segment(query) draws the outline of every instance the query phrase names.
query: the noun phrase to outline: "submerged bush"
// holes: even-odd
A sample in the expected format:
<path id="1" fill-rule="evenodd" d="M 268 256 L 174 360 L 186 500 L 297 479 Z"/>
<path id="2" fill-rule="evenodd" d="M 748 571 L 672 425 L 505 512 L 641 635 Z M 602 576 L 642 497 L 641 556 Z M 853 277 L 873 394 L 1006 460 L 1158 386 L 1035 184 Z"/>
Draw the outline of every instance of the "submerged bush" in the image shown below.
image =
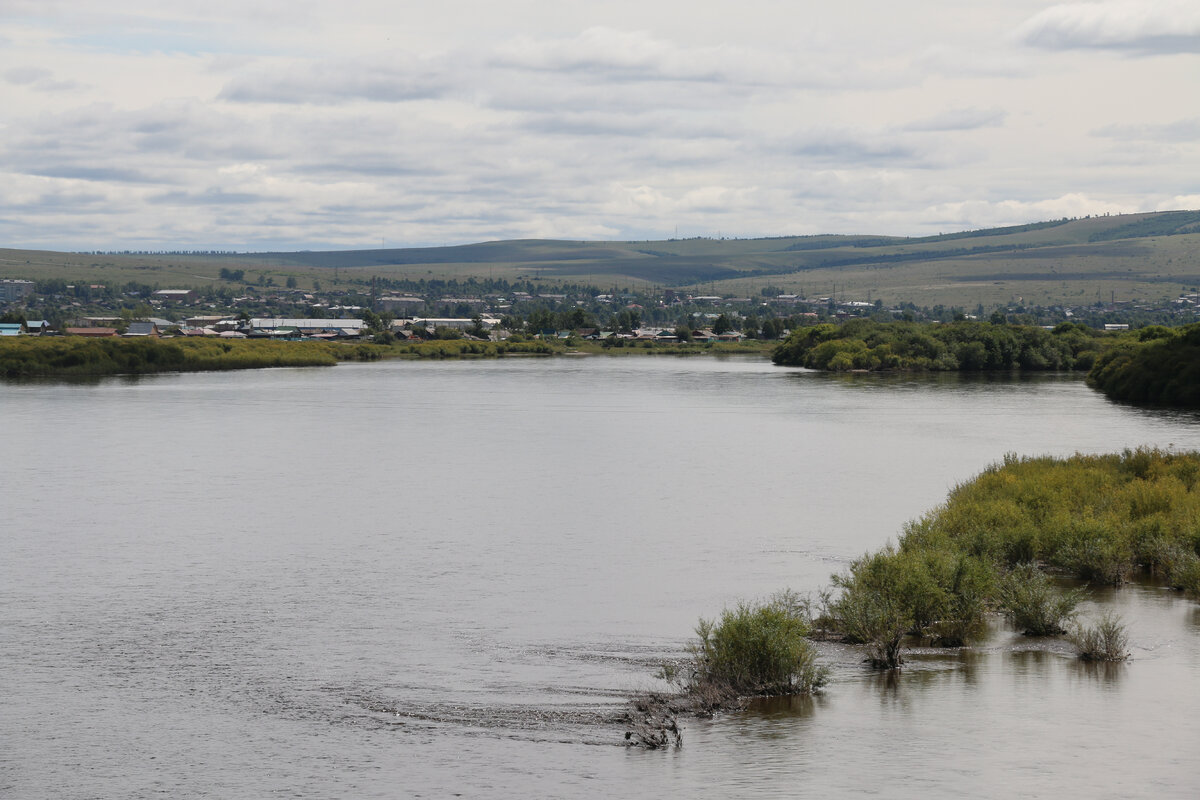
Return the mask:
<path id="1" fill-rule="evenodd" d="M 1093 626 L 1077 626 L 1072 632 L 1070 638 L 1080 658 L 1087 661 L 1117 662 L 1126 660 L 1129 656 L 1127 649 L 1128 639 L 1125 627 L 1119 617 L 1111 612 L 1105 612 Z"/>
<path id="2" fill-rule="evenodd" d="M 1026 563 L 1014 568 L 1000 583 L 1000 604 L 1008 618 L 1017 629 L 1030 636 L 1050 636 L 1065 633 L 1067 624 L 1074 618 L 1077 606 L 1083 598 L 1083 590 L 1061 591 L 1052 586 L 1047 575 L 1034 564 Z"/>
<path id="3" fill-rule="evenodd" d="M 765 604 L 755 605 L 740 603 L 734 608 L 725 610 L 717 622 L 701 619 L 696 629 L 698 641 L 693 648 L 695 675 L 690 691 L 699 691 L 714 687 L 739 695 L 773 695 L 809 693 L 819 688 L 826 680 L 826 671 L 817 665 L 815 650 L 807 638 L 810 629 L 790 593 L 777 596 Z"/>

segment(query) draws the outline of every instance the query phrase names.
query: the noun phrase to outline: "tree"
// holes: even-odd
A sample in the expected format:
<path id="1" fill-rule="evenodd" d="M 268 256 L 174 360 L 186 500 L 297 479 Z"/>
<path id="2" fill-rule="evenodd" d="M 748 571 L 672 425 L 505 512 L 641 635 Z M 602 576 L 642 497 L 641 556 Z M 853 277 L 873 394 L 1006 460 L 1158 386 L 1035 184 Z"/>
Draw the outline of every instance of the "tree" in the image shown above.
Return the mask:
<path id="1" fill-rule="evenodd" d="M 489 338 L 489 333 L 487 328 L 484 324 L 481 316 L 477 312 L 472 318 L 472 325 L 467 329 L 467 333 L 472 336 L 478 338 Z"/>
<path id="2" fill-rule="evenodd" d="M 380 315 L 370 309 L 364 309 L 362 312 L 362 319 L 366 326 L 367 330 L 373 333 L 381 332 L 384 328 L 383 322 Z"/>
<path id="3" fill-rule="evenodd" d="M 713 323 L 712 329 L 715 334 L 720 335 L 727 333 L 734 328 L 727 314 L 721 313 Z"/>

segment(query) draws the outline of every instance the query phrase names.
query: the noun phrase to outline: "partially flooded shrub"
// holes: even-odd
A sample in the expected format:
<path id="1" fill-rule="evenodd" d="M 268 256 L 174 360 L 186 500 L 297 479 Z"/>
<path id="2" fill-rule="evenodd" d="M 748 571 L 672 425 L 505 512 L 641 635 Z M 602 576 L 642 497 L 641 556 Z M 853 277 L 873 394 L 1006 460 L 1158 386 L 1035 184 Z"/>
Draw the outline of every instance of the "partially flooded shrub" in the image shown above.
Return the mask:
<path id="1" fill-rule="evenodd" d="M 1057 559 L 1058 563 L 1070 570 L 1083 580 L 1109 585 L 1119 585 L 1126 582 L 1134 567 L 1134 558 L 1130 546 L 1117 536 L 1105 539 L 1103 532 L 1098 532 L 1095 538 L 1085 539 L 1063 549 Z"/>
<path id="2" fill-rule="evenodd" d="M 916 635 L 942 646 L 959 646 L 971 640 L 982 630 L 990 596 L 994 589 L 994 569 L 986 559 L 976 555 L 929 547 L 896 550 L 890 547 L 856 560 L 845 574 L 833 578 L 842 593 L 830 608 L 834 626 L 848 641 L 867 645 L 868 660 L 877 667 L 892 669 L 902 664 L 901 648 L 906 635 Z"/>
<path id="3" fill-rule="evenodd" d="M 837 626 L 850 642 L 866 644 L 868 652 L 868 660 L 875 666 L 888 669 L 898 668 L 902 663 L 901 646 L 905 636 L 914 624 L 911 605 L 904 595 L 905 574 L 899 556 L 891 546 L 852 562 L 849 572 L 833 578 L 835 585 L 844 590 L 832 607 Z"/>
<path id="4" fill-rule="evenodd" d="M 1117 662 L 1126 660 L 1130 655 L 1127 651 L 1128 639 L 1125 627 L 1120 618 L 1111 612 L 1105 612 L 1093 626 L 1077 626 L 1070 635 L 1071 642 L 1075 647 L 1080 658 L 1087 661 Z"/>
<path id="5" fill-rule="evenodd" d="M 699 640 L 694 646 L 695 670 L 694 689 L 715 685 L 740 695 L 767 694 L 798 694 L 812 692 L 826 681 L 826 671 L 817 665 L 815 650 L 807 638 L 809 626 L 794 603 L 795 596 L 787 593 L 759 606 L 743 603 L 724 612 L 718 621 L 700 620 L 696 630 Z"/>
<path id="6" fill-rule="evenodd" d="M 1030 636 L 1047 636 L 1065 633 L 1067 623 L 1074 618 L 1077 606 L 1083 598 L 1082 590 L 1061 591 L 1052 586 L 1047 575 L 1034 564 L 1026 563 L 1014 568 L 1001 582 L 999 595 L 1001 607 L 1015 628 Z"/>

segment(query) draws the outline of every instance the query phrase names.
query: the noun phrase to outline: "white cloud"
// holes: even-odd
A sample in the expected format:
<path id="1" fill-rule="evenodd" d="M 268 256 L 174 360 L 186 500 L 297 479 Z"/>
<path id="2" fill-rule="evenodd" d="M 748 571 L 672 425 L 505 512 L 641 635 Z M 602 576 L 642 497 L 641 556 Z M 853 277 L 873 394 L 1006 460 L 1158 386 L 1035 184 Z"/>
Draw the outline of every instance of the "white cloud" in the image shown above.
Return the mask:
<path id="1" fill-rule="evenodd" d="M 521 11 L 480 0 L 416 8 L 369 0 L 281 5 L 263 0 L 221 0 L 184 6 L 144 0 L 83 4 L 68 0 L 0 1 L 0 105 L 5 111 L 0 128 L 0 242 L 47 246 L 352 247 L 371 242 L 446 243 L 536 235 L 624 237 L 683 230 L 741 235 L 834 232 L 920 233 L 1113 210 L 1149 209 L 1194 195 L 1190 177 L 1200 172 L 1194 76 L 1175 59 L 1125 58 L 1152 40 L 1189 35 L 1190 28 L 1149 2 L 1139 24 L 1101 25 L 1117 4 L 1074 6 L 1030 19 L 1019 39 L 996 34 L 1016 29 L 1042 1 L 947 7 L 949 0 L 915 0 L 902 8 L 855 0 L 835 6 L 800 0 L 783 10 L 775 0 L 714 0 L 703 14 L 629 0 L 589 6 L 522 0 Z M 1091 48 L 1087 58 L 1059 58 L 1044 45 Z"/>
<path id="2" fill-rule="evenodd" d="M 1032 46 L 1054 50 L 1073 49 L 1112 49 L 1144 54 L 1200 52 L 1200 6 L 1190 0 L 1119 0 L 1115 2 L 1073 3 L 1053 6 L 1035 15 L 1018 28 L 1016 35 L 1018 40 Z"/>
<path id="3" fill-rule="evenodd" d="M 1200 116 L 1163 124 L 1118 123 L 1105 126 L 1093 132 L 1095 136 L 1125 141 L 1145 141 L 1191 143 L 1200 141 Z"/>
<path id="4" fill-rule="evenodd" d="M 955 108 L 902 125 L 901 129 L 907 131 L 924 132 L 964 131 L 1002 126 L 1008 113 L 999 109 Z"/>
<path id="5" fill-rule="evenodd" d="M 339 104 L 359 100 L 382 102 L 401 102 L 434 98 L 444 94 L 448 87 L 447 79 L 437 66 L 402 57 L 385 57 L 366 59 L 348 59 L 311 61 L 277 60 L 247 66 L 239 70 L 221 92 L 220 99 L 242 103 Z"/>
<path id="6" fill-rule="evenodd" d="M 946 230 L 958 230 L 984 226 L 1003 226 L 1024 223 L 1033 220 L 1048 220 L 1111 213 L 1130 213 L 1139 210 L 1138 206 L 1095 198 L 1079 193 L 1071 193 L 1062 196 L 1032 200 L 969 200 L 937 204 L 924 209 L 922 214 L 927 224 L 946 226 Z"/>

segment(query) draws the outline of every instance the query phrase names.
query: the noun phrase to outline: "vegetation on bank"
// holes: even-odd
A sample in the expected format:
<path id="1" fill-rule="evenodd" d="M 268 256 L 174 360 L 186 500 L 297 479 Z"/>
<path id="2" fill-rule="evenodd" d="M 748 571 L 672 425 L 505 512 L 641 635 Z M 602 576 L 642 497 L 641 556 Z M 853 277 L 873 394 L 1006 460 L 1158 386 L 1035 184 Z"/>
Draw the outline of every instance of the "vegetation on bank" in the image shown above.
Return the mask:
<path id="1" fill-rule="evenodd" d="M 0 378 L 62 377 L 89 377 L 124 374 L 144 374 L 179 371 L 205 371 L 297 366 L 331 366 L 342 360 L 369 358 L 371 353 L 362 346 L 341 346 L 320 342 L 308 342 L 183 338 L 165 340 L 149 338 L 92 338 L 68 336 L 64 337 L 16 337 L 0 339 Z"/>
<path id="2" fill-rule="evenodd" d="M 1200 453 L 1171 453 L 1149 448 L 1112 455 L 1028 458 L 1009 457 L 952 491 L 945 505 L 907 527 L 897 544 L 861 557 L 833 581 L 842 593 L 826 603 L 816 624 L 823 633 L 866 645 L 871 662 L 888 668 L 900 665 L 902 644 L 912 636 L 936 646 L 968 643 L 982 630 L 985 613 L 1002 610 L 1018 628 L 1031 635 L 1051 635 L 1065 630 L 1082 595 L 1053 588 L 1042 569 L 1093 583 L 1116 585 L 1141 572 L 1197 597 L 1200 590 Z M 1101 658 L 1091 652 L 1110 653 L 1124 647 L 1112 623 L 1077 639 L 1087 645 L 1084 657 Z"/>
<path id="3" fill-rule="evenodd" d="M 867 319 L 856 319 L 839 326 L 824 324 L 797 329 L 772 352 L 772 359 L 777 364 L 832 371 L 872 370 L 939 371 L 1025 371 L 1089 370 L 1113 337 L 1082 325 L 1062 323 L 1050 331 L 1034 326 L 962 321 L 946 324 L 902 322 L 879 322 Z"/>
<path id="4" fill-rule="evenodd" d="M 1139 572 L 1200 599 L 1200 452 L 1169 452 L 1145 448 L 1106 455 L 1077 455 L 1067 458 L 1010 456 L 952 491 L 944 505 L 906 527 L 898 542 L 858 558 L 833 579 L 835 590 L 812 600 L 785 591 L 760 604 L 739 604 L 715 621 L 700 620 L 688 661 L 664 665 L 659 675 L 679 689 L 675 694 L 652 693 L 634 700 L 626 717 L 628 742 L 653 749 L 682 741 L 677 714 L 711 715 L 715 710 L 740 708 L 747 696 L 813 693 L 827 682 L 828 671 L 818 664 L 810 638 L 828 638 L 863 646 L 871 665 L 890 670 L 902 665 L 905 645 L 957 646 L 972 643 L 986 630 L 986 615 L 1002 612 L 1016 630 L 1030 636 L 1066 636 L 1082 660 L 1118 662 L 1129 658 L 1127 630 L 1120 618 L 1106 611 L 1090 626 L 1076 622 L 1077 607 L 1086 598 L 1086 588 L 1060 589 L 1053 576 L 1115 586 Z"/>
<path id="5" fill-rule="evenodd" d="M 1152 326 L 1139 330 L 1135 337 L 1126 337 L 1117 345 L 1099 357 L 1088 376 L 1089 385 L 1103 392 L 1111 399 L 1130 403 L 1181 408 L 1200 408 L 1200 323 L 1177 328 Z"/>
<path id="6" fill-rule="evenodd" d="M 333 342 L 195 338 L 176 337 L 171 339 L 67 336 L 63 337 L 7 337 L 0 340 L 0 378 L 67 377 L 92 377 L 110 375 L 242 369 L 290 366 L 331 366 L 340 361 L 374 361 L 389 358 L 427 360 L 499 358 L 509 356 L 549 356 L 573 353 L 636 355 L 765 354 L 770 344 L 762 341 L 682 343 L 644 342 L 617 347 L 612 342 L 516 336 L 504 341 L 483 341 L 468 339 L 399 340 L 390 337 L 361 342 Z"/>

